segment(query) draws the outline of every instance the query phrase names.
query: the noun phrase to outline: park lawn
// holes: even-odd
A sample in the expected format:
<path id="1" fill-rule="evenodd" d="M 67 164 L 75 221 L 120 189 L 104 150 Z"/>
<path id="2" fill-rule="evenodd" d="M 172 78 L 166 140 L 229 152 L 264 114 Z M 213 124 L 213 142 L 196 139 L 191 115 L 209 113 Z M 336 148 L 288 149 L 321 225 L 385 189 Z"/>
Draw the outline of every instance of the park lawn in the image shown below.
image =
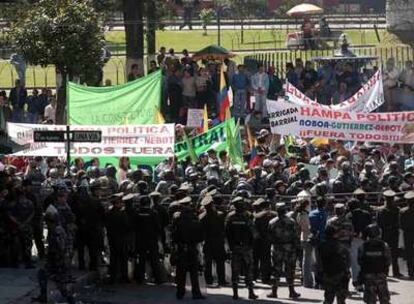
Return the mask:
<path id="1" fill-rule="evenodd" d="M 230 50 L 244 50 L 245 52 L 236 57 L 235 61 L 239 63 L 243 61 L 244 56 L 250 55 L 262 49 L 266 49 L 271 51 L 277 48 L 285 48 L 285 43 L 286 31 L 274 31 L 270 30 L 245 30 L 244 43 L 240 42 L 240 30 L 222 30 L 222 45 Z M 157 48 L 164 46 L 168 48 L 175 48 L 176 52 L 178 53 L 185 48 L 192 52 L 200 49 L 208 45 L 217 43 L 217 31 L 210 30 L 207 36 L 203 36 L 201 31 L 157 31 Z M 125 35 L 123 31 L 111 31 L 106 34 L 106 38 L 113 51 L 113 55 L 111 59 L 104 67 L 104 79 L 110 79 L 113 85 L 125 83 L 125 56 L 124 58 L 125 48 L 124 43 Z M 29 66 L 27 70 L 27 74 L 26 87 L 55 87 L 55 74 L 54 67 L 50 66 L 46 68 Z M 379 44 L 373 30 L 349 30 L 344 32 L 346 32 L 352 45 L 357 45 L 362 44 L 375 45 L 379 47 L 384 47 L 391 46 L 383 43 Z M 14 69 L 8 61 L 0 61 L 0 89 L 11 88 L 16 78 L 16 73 Z M 311 57 L 324 55 L 324 53 L 317 51 L 312 51 Z M 385 35 L 385 31 L 380 31 L 381 41 Z M 293 55 L 305 57 L 294 52 Z M 121 56 L 117 56 L 117 50 L 120 52 Z"/>
<path id="2" fill-rule="evenodd" d="M 221 30 L 221 45 L 227 49 L 236 51 L 241 50 L 252 50 L 280 48 L 285 48 L 286 34 L 286 30 L 274 30 L 270 29 L 264 30 L 244 30 L 244 43 L 241 43 L 241 30 Z M 197 51 L 205 46 L 212 44 L 217 44 L 217 30 L 209 30 L 207 36 L 203 36 L 203 31 L 197 30 L 193 31 L 158 31 L 156 39 L 157 49 L 164 45 L 167 48 L 174 48 L 177 53 L 182 51 L 183 49 L 187 49 L 191 52 Z M 359 45 L 363 44 L 372 45 L 378 45 L 379 43 L 374 30 L 345 30 L 349 40 L 352 45 Z M 111 49 L 115 52 L 119 51 L 124 52 L 125 48 L 125 33 L 122 31 L 112 31 L 107 33 L 105 37 Z M 381 39 L 384 35 L 386 31 L 379 31 Z"/>

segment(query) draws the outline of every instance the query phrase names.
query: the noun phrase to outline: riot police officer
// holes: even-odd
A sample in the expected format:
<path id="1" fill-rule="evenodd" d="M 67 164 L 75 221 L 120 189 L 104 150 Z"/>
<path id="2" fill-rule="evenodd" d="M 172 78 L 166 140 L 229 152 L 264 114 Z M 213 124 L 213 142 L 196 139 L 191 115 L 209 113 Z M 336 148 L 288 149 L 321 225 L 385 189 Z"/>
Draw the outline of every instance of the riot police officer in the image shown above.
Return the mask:
<path id="1" fill-rule="evenodd" d="M 117 193 L 112 196 L 112 206 L 106 215 L 105 222 L 110 252 L 110 263 L 109 268 L 110 282 L 113 283 L 116 281 L 118 273 L 120 273 L 122 282 L 128 282 L 128 245 L 129 235 L 131 232 L 131 223 L 122 200 L 123 193 Z"/>
<path id="2" fill-rule="evenodd" d="M 278 215 L 275 212 L 270 210 L 270 206 L 269 201 L 259 198 L 253 204 L 253 206 L 257 206 L 258 210 L 254 216 L 254 222 L 255 228 L 258 233 L 258 237 L 255 239 L 254 250 L 254 277 L 257 278 L 260 270 L 261 278 L 263 283 L 269 283 L 271 274 L 271 244 L 268 230 L 268 226 L 270 221 Z"/>
<path id="3" fill-rule="evenodd" d="M 406 193 L 404 197 L 407 202 L 408 207 L 401 210 L 401 228 L 403 232 L 405 252 L 406 252 L 406 257 L 408 273 L 410 279 L 414 281 L 414 190 Z"/>
<path id="4" fill-rule="evenodd" d="M 386 190 L 383 194 L 385 201 L 385 206 L 381 208 L 378 212 L 377 221 L 378 225 L 382 232 L 382 240 L 386 242 L 390 248 L 391 252 L 392 262 L 392 271 L 394 277 L 399 277 L 401 276 L 398 263 L 399 252 L 398 248 L 399 234 L 399 218 L 400 212 L 399 208 L 395 205 L 395 199 L 396 193 L 391 190 Z"/>
<path id="5" fill-rule="evenodd" d="M 199 217 L 202 226 L 204 239 L 203 254 L 204 252 L 204 265 L 205 267 L 204 272 L 206 284 L 211 285 L 213 284 L 212 268 L 213 261 L 215 262 L 218 279 L 218 285 L 223 286 L 227 285 L 225 278 L 225 249 L 224 245 L 225 241 L 225 229 L 224 227 L 225 217 L 222 211 L 217 211 L 213 203 L 213 197 L 208 193 L 201 202 L 201 204 L 205 210 Z"/>
<path id="6" fill-rule="evenodd" d="M 176 212 L 173 216 L 171 231 L 171 235 L 174 247 L 175 256 L 173 259 L 176 266 L 176 275 L 177 291 L 176 295 L 177 299 L 183 299 L 185 292 L 186 273 L 189 272 L 191 281 L 193 299 L 204 299 L 204 297 L 201 293 L 198 279 L 199 259 L 198 244 L 202 242 L 202 227 L 195 210 L 192 205 L 191 197 L 187 196 L 182 199 L 179 202 L 181 206 L 180 211 Z"/>
<path id="7" fill-rule="evenodd" d="M 97 270 L 99 257 L 103 247 L 103 233 L 105 210 L 101 202 L 101 182 L 97 178 L 90 183 L 91 196 L 87 197 L 79 203 L 79 208 L 76 213 L 77 219 L 79 225 L 78 230 L 78 242 L 77 246 L 78 252 L 79 266 L 80 270 L 85 268 L 84 249 L 87 246 L 89 255 L 89 270 Z"/>
<path id="8" fill-rule="evenodd" d="M 285 203 L 278 203 L 276 206 L 278 216 L 269 222 L 269 232 L 272 245 L 272 254 L 274 277 L 272 288 L 272 292 L 267 296 L 271 298 L 278 298 L 277 292 L 279 281 L 284 269 L 285 269 L 286 280 L 289 288 L 289 298 L 295 299 L 301 296 L 294 289 L 294 278 L 297 253 L 300 248 L 300 242 L 297 224 L 294 220 L 286 215 L 286 207 Z"/>
<path id="9" fill-rule="evenodd" d="M 364 302 L 370 304 L 375 304 L 378 296 L 379 302 L 385 304 L 390 303 L 390 294 L 388 289 L 387 280 L 388 269 L 391 261 L 391 255 L 389 247 L 384 241 L 380 240 L 380 230 L 378 226 L 374 224 L 367 226 L 366 233 L 369 239 L 363 243 L 358 252 L 358 260 L 361 267 L 361 271 L 360 276 L 361 280 L 364 285 Z"/>
<path id="10" fill-rule="evenodd" d="M 233 286 L 233 299 L 239 299 L 238 292 L 238 282 L 242 267 L 245 273 L 245 280 L 249 293 L 249 299 L 257 299 L 257 297 L 254 293 L 253 287 L 253 243 L 256 233 L 251 215 L 246 210 L 244 199 L 241 197 L 235 197 L 232 201 L 235 210 L 229 213 L 225 223 L 226 235 L 231 252 L 232 288 Z"/>
<path id="11" fill-rule="evenodd" d="M 62 216 L 60 215 L 58 210 L 55 206 L 55 204 L 51 204 L 47 209 L 45 213 L 45 220 L 47 225 L 48 231 L 47 237 L 48 241 L 48 246 L 46 263 L 46 267 L 39 270 L 38 277 L 40 288 L 40 295 L 32 300 L 42 303 L 48 303 L 48 291 L 47 287 L 48 279 L 53 279 L 56 283 L 57 287 L 61 294 L 66 299 L 69 304 L 73 304 L 76 302 L 74 296 L 73 287 L 71 282 L 70 269 L 72 252 L 71 251 L 72 240 L 68 236 L 67 232 L 61 223 Z M 58 193 L 58 197 L 64 193 L 62 192 Z"/>
<path id="12" fill-rule="evenodd" d="M 137 267 L 135 275 L 136 279 L 140 283 L 144 281 L 146 272 L 145 267 L 147 261 L 150 263 L 154 277 L 155 283 L 161 284 L 159 258 L 158 241 L 161 235 L 161 226 L 157 212 L 151 208 L 151 201 L 149 195 L 143 195 L 138 197 L 139 205 L 135 215 L 135 224 L 134 226 L 136 238 L 136 249 L 139 261 Z"/>

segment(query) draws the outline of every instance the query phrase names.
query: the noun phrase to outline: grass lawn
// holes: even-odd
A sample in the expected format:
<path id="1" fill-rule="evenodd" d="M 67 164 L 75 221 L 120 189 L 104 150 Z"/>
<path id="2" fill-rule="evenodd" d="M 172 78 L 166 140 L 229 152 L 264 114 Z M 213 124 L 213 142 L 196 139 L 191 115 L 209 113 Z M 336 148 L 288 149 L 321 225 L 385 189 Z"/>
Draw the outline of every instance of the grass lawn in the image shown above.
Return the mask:
<path id="1" fill-rule="evenodd" d="M 246 50 L 247 52 L 235 58 L 235 62 L 242 62 L 245 55 L 252 54 L 261 49 L 266 49 L 271 50 L 277 48 L 285 48 L 285 43 L 286 31 L 267 29 L 269 30 L 245 30 L 244 35 L 244 43 L 241 43 L 240 30 L 223 30 L 221 36 L 222 46 L 230 50 Z M 185 48 L 191 52 L 196 51 L 208 45 L 217 43 L 217 31 L 210 30 L 207 36 L 203 36 L 202 31 L 157 31 L 157 48 L 164 46 L 168 48 L 174 48 L 178 54 Z M 111 31 L 106 34 L 107 41 L 111 48 L 113 53 L 113 58 L 104 66 L 104 79 L 110 79 L 114 85 L 124 83 L 125 79 L 124 65 L 125 61 L 125 56 L 115 56 L 118 52 L 125 53 L 125 35 L 123 31 Z M 29 66 L 27 72 L 27 79 L 26 83 L 27 87 L 41 87 L 46 86 L 51 87 L 55 86 L 55 74 L 53 65 L 47 68 Z M 364 44 L 375 45 L 381 48 L 397 44 L 395 41 L 390 42 L 386 42 L 386 31 L 380 31 L 380 34 L 382 43 L 378 43 L 374 30 L 350 30 L 346 32 L 352 45 L 359 45 Z M 0 89 L 12 87 L 16 77 L 16 73 L 13 67 L 7 61 L 0 61 Z M 295 52 L 291 54 L 295 56 L 301 56 L 304 58 L 323 55 L 317 51 L 313 51 L 312 53 L 299 55 Z M 381 52 L 381 57 L 389 57 L 388 53 L 383 55 Z M 285 56 L 286 59 L 291 56 Z"/>
<path id="2" fill-rule="evenodd" d="M 266 30 L 244 30 L 244 43 L 241 43 L 241 30 L 225 30 L 221 31 L 221 45 L 230 50 L 253 50 L 264 49 L 285 48 L 286 30 L 275 30 L 270 29 Z M 217 44 L 217 30 L 210 30 L 207 36 L 203 36 L 203 31 L 195 30 L 193 31 L 158 31 L 156 41 L 157 49 L 162 46 L 175 49 L 177 53 L 186 48 L 191 52 L 196 51 L 210 44 Z M 352 45 L 359 45 L 363 44 L 374 45 L 379 45 L 374 30 L 347 30 L 346 32 Z M 111 48 L 114 52 L 119 51 L 124 52 L 125 34 L 123 31 L 111 31 L 106 34 L 106 39 Z M 385 31 L 380 31 L 380 36 L 384 35 Z"/>

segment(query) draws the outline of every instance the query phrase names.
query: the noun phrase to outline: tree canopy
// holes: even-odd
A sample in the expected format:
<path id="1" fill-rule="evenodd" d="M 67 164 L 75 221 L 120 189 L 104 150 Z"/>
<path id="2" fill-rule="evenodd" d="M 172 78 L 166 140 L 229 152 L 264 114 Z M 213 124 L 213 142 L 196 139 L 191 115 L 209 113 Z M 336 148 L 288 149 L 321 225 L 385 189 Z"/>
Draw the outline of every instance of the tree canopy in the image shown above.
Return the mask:
<path id="1" fill-rule="evenodd" d="M 62 76 L 62 85 L 65 86 L 67 78 L 80 77 L 86 79 L 97 76 L 97 72 L 103 65 L 102 50 L 104 46 L 103 28 L 101 23 L 100 14 L 95 10 L 91 0 L 39 0 L 18 15 L 18 19 L 13 23 L 10 33 L 18 53 L 22 55 L 29 64 L 46 66 L 52 64 L 59 70 Z M 64 105 L 66 99 L 58 96 L 60 103 Z M 59 113 L 59 102 L 58 104 L 58 115 Z"/>

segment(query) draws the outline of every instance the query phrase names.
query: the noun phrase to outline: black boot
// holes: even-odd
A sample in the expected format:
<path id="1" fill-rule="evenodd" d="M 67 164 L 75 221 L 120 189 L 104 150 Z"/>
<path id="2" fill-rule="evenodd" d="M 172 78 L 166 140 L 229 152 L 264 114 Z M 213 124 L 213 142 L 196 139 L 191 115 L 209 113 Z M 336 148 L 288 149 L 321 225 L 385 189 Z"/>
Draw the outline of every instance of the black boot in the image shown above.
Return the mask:
<path id="1" fill-rule="evenodd" d="M 268 298 L 278 298 L 277 291 L 277 285 L 275 284 L 272 285 L 272 290 L 270 294 L 267 295 Z"/>
<path id="2" fill-rule="evenodd" d="M 249 288 L 248 293 L 249 291 L 248 296 L 248 298 L 254 300 L 258 298 L 258 297 L 254 292 L 253 288 L 251 288 L 253 287 Z"/>
<path id="3" fill-rule="evenodd" d="M 37 276 L 38 276 L 38 280 L 40 291 L 40 295 L 37 297 L 31 298 L 32 302 L 45 303 L 49 302 L 48 301 L 47 296 L 47 275 L 46 271 L 42 268 L 40 269 L 39 270 Z"/>
<path id="4" fill-rule="evenodd" d="M 238 300 L 239 298 L 238 291 L 238 287 L 233 285 L 233 300 Z"/>
<path id="5" fill-rule="evenodd" d="M 299 293 L 295 292 L 294 287 L 295 286 L 291 285 L 289 287 L 289 298 L 294 299 L 296 299 L 300 297 L 301 295 Z"/>

